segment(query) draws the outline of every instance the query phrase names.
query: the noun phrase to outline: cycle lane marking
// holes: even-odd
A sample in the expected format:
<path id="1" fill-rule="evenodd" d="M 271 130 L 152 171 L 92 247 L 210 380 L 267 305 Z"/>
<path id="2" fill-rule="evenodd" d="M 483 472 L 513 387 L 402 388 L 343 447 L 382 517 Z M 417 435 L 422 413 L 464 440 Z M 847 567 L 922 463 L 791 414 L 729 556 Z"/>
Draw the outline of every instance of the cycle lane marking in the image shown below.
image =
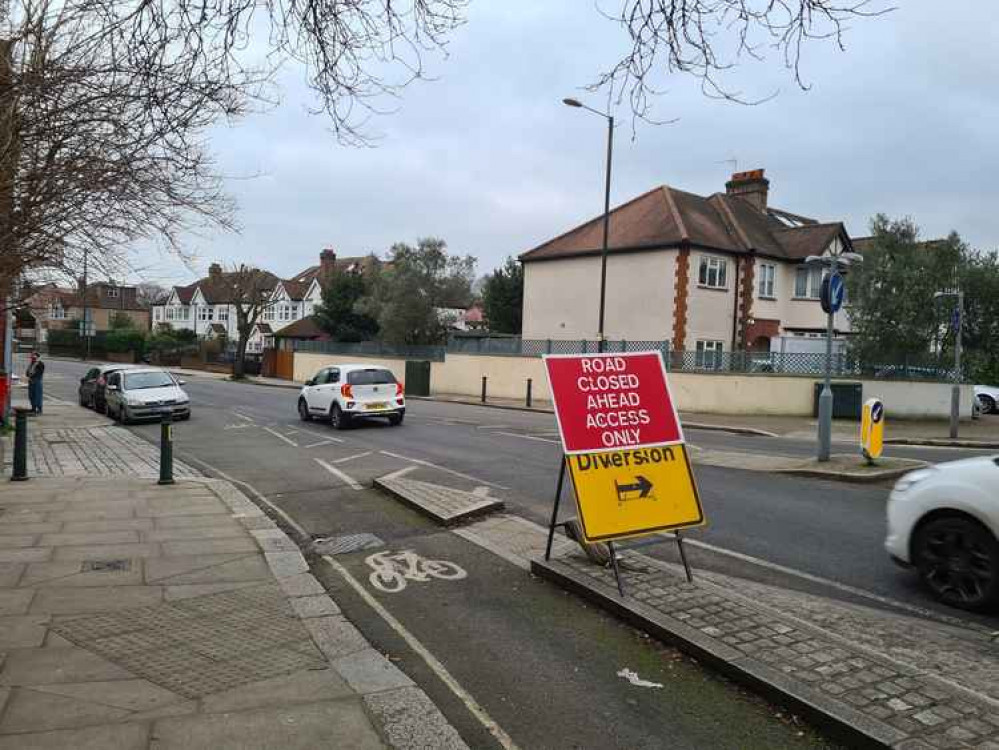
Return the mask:
<path id="1" fill-rule="evenodd" d="M 442 663 L 394 616 L 341 564 L 325 554 L 322 559 L 331 567 L 392 630 L 396 632 L 465 706 L 468 711 L 474 716 L 505 750 L 520 750 L 515 742 L 475 699 L 450 673 Z"/>
<path id="2" fill-rule="evenodd" d="M 394 594 L 406 589 L 407 581 L 428 582 L 435 579 L 446 580 L 460 580 L 467 577 L 467 572 L 460 566 L 450 561 L 426 559 L 411 549 L 394 552 L 382 551 L 371 554 L 364 561 L 372 570 L 369 576 L 369 581 L 373 587 L 385 593 Z"/>

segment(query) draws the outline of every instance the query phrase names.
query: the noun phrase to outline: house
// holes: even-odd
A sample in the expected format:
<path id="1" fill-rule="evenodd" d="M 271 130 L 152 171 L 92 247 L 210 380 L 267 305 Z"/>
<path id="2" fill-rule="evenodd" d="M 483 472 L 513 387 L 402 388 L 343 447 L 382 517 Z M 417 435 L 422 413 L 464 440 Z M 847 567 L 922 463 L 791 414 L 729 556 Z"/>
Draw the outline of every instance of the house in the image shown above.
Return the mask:
<path id="1" fill-rule="evenodd" d="M 339 258 L 333 249 L 327 248 L 320 252 L 319 264 L 307 268 L 290 279 L 283 280 L 265 271 L 271 284 L 267 304 L 259 314 L 257 322 L 248 342 L 248 352 L 259 352 L 273 344 L 273 335 L 294 323 L 310 317 L 321 303 L 323 284 L 335 272 L 364 272 L 381 265 L 375 255 Z M 225 279 L 226 273 L 217 262 L 210 266 L 209 275 L 189 285 L 174 287 L 166 301 L 152 307 L 152 324 L 194 330 L 201 338 L 215 338 L 223 335 L 233 342 L 238 339 L 236 307 L 231 299 Z"/>
<path id="2" fill-rule="evenodd" d="M 314 316 L 309 316 L 284 327 L 274 334 L 275 348 L 286 350 L 294 350 L 294 341 L 323 341 L 330 340 L 330 335 L 320 328 Z"/>
<path id="3" fill-rule="evenodd" d="M 91 283 L 87 285 L 85 298 L 81 289 L 75 291 L 50 284 L 37 287 L 27 299 L 27 305 L 35 322 L 35 340 L 41 343 L 47 341 L 48 331 L 76 328 L 84 316 L 84 298 L 95 332 L 110 331 L 114 319 L 121 315 L 131 320 L 133 326 L 141 330 L 148 330 L 150 326 L 150 310 L 138 302 L 136 287 L 124 286 L 109 281 Z"/>
<path id="4" fill-rule="evenodd" d="M 843 222 L 822 222 L 768 205 L 769 181 L 760 169 L 733 174 L 724 192 L 704 197 L 663 184 L 611 210 L 606 291 L 605 336 L 609 339 L 669 341 L 674 350 L 694 350 L 703 356 L 733 350 L 776 351 L 799 340 L 801 345 L 787 350 L 807 351 L 825 339 L 826 319 L 819 301 L 822 271 L 804 264 L 806 257 L 853 249 Z M 597 334 L 603 216 L 574 228 L 519 256 L 524 266 L 523 337 L 534 339 L 594 339 Z M 836 316 L 836 337 L 841 338 L 850 331 L 846 314 Z"/>

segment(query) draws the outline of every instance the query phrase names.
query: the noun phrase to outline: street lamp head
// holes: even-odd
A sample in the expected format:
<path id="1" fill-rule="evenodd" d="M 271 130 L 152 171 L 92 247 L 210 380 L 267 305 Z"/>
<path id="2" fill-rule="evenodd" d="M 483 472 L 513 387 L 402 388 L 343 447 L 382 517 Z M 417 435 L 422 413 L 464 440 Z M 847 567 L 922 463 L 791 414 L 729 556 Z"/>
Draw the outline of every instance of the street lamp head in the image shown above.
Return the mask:
<path id="1" fill-rule="evenodd" d="M 580 108 L 584 106 L 581 102 L 576 99 L 572 98 L 565 98 L 561 101 L 567 106 Z"/>
<path id="2" fill-rule="evenodd" d="M 806 265 L 822 265 L 826 264 L 826 260 L 824 256 L 810 255 L 806 257 L 805 262 Z"/>

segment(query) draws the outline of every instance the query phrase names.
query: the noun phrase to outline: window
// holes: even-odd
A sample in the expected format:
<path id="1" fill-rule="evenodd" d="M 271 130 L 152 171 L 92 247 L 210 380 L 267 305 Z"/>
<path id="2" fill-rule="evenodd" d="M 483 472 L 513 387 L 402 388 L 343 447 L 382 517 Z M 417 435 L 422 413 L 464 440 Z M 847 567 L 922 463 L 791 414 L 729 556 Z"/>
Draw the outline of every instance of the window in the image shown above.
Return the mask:
<path id="1" fill-rule="evenodd" d="M 154 307 L 152 311 L 154 321 L 158 321 L 162 320 L 164 309 L 158 307 Z"/>
<path id="2" fill-rule="evenodd" d="M 65 308 L 62 307 L 62 305 L 57 303 L 49 306 L 49 317 L 52 319 L 56 319 L 61 320 L 66 318 Z"/>
<path id="3" fill-rule="evenodd" d="M 711 369 L 720 369 L 722 364 L 723 341 L 715 340 L 699 340 L 696 342 L 695 361 L 695 366 L 700 368 Z"/>
<path id="4" fill-rule="evenodd" d="M 216 312 L 216 320 L 219 322 L 228 322 L 229 316 L 229 310 L 228 306 L 222 305 L 224 306 L 219 306 Z"/>
<path id="5" fill-rule="evenodd" d="M 300 315 L 300 306 L 297 302 L 291 306 L 291 314 L 293 320 L 297 320 Z"/>
<path id="6" fill-rule="evenodd" d="M 758 295 L 760 298 L 775 299 L 775 285 L 776 265 L 769 263 L 762 263 L 759 267 Z"/>
<path id="7" fill-rule="evenodd" d="M 273 305 L 268 305 L 270 306 L 265 307 L 263 311 L 262 317 L 264 321 L 273 321 L 275 318 L 275 311 Z"/>
<path id="8" fill-rule="evenodd" d="M 702 257 L 700 262 L 699 275 L 699 285 L 704 287 L 713 288 L 726 288 L 726 281 L 727 261 L 721 258 L 709 257 Z"/>
<path id="9" fill-rule="evenodd" d="M 282 304 L 278 306 L 278 321 L 288 321 L 292 319 L 292 312 L 293 306 L 288 304 Z"/>
<path id="10" fill-rule="evenodd" d="M 143 371 L 145 372 L 132 373 L 124 372 L 125 379 L 124 390 L 138 390 L 165 387 L 176 385 L 171 375 L 165 372 L 159 371 Z"/>
<path id="11" fill-rule="evenodd" d="M 106 287 L 106 296 L 109 298 L 119 298 L 119 289 L 116 287 Z"/>
<path id="12" fill-rule="evenodd" d="M 185 305 L 179 308 L 178 318 L 186 321 L 190 319 L 191 312 L 190 307 Z"/>
<path id="13" fill-rule="evenodd" d="M 198 309 L 198 320 L 204 322 L 209 322 L 213 321 L 213 308 L 209 306 L 199 306 Z"/>
<path id="14" fill-rule="evenodd" d="M 800 266 L 796 269 L 794 298 L 815 299 L 820 299 L 821 286 L 823 274 L 823 269 L 819 267 Z"/>

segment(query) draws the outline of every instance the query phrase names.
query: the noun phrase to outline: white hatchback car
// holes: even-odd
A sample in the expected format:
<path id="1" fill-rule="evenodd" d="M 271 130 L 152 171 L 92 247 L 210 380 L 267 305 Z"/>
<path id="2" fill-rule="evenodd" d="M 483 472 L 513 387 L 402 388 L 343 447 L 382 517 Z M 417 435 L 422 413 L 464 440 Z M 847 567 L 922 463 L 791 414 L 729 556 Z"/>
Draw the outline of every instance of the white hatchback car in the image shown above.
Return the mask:
<path id="1" fill-rule="evenodd" d="M 999 602 L 999 456 L 984 456 L 934 465 L 908 473 L 898 480 L 890 496 L 887 509 L 888 530 L 885 545 L 890 556 L 903 566 L 913 566 L 935 597 L 949 605 L 971 610 L 991 609 Z"/>
<path id="2" fill-rule="evenodd" d="M 380 366 L 368 364 L 344 364 L 323 368 L 303 386 L 298 401 L 299 416 L 304 422 L 316 418 L 327 418 L 335 429 L 346 429 L 357 418 L 386 417 L 391 425 L 398 425 L 403 422 L 405 411 L 404 389 L 390 370 Z"/>

